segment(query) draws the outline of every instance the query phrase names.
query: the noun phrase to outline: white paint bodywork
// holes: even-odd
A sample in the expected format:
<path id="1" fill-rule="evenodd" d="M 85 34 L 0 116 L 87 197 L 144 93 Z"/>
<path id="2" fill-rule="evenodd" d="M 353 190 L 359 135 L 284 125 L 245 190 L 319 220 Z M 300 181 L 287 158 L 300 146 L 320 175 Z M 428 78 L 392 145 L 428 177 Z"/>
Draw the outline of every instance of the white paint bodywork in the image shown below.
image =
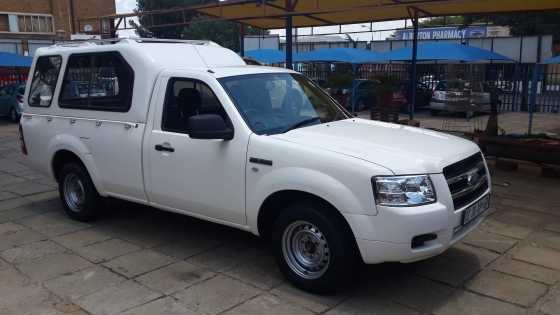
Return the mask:
<path id="1" fill-rule="evenodd" d="M 277 192 L 288 190 L 302 191 L 320 197 L 335 207 L 345 218 L 354 234 L 363 259 L 367 263 L 390 261 L 413 261 L 439 254 L 477 226 L 482 218 L 455 236 L 452 229 L 459 224 L 463 209 L 454 210 L 449 189 L 442 173 L 444 167 L 480 151 L 474 143 L 452 136 L 423 129 L 359 119 L 351 119 L 296 129 L 283 134 L 268 136 L 254 134 L 245 122 L 217 79 L 223 77 L 257 73 L 290 72 L 284 69 L 244 65 L 243 60 L 229 50 L 216 46 L 123 42 L 111 45 L 85 45 L 78 47 L 53 47 L 38 50 L 35 58 L 46 55 L 62 55 L 63 63 L 52 105 L 48 108 L 28 107 L 29 83 L 26 91 L 24 113 L 21 123 L 28 151 L 27 162 L 36 169 L 53 176 L 52 161 L 56 151 L 67 150 L 77 155 L 87 168 L 100 195 L 129 200 L 231 226 L 258 234 L 258 214 L 265 199 Z M 129 112 L 124 113 L 63 109 L 58 107 L 58 96 L 67 59 L 70 54 L 95 51 L 119 51 L 134 70 L 134 88 L 132 106 Z M 206 83 L 214 92 L 226 111 L 234 127 L 235 136 L 231 141 L 191 139 L 188 135 L 161 131 L 162 106 L 168 81 L 172 76 L 196 79 Z M 374 175 L 430 174 L 437 193 L 437 203 L 418 207 L 385 207 L 376 205 L 371 180 Z M 419 250 L 411 250 L 410 243 L 412 237 L 424 233 L 437 233 L 438 239 Z M 168 142 L 176 149 L 174 153 L 155 151 L 153 145 Z M 248 164 L 249 157 L 273 160 L 273 166 Z"/>

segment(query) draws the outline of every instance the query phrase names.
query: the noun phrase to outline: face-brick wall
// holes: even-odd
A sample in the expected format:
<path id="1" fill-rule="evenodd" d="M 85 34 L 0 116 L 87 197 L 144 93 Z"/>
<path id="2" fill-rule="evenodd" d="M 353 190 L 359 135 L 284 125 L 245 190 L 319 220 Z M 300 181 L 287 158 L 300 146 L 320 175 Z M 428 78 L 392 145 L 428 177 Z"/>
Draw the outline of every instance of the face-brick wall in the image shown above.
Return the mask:
<path id="1" fill-rule="evenodd" d="M 98 33 L 98 23 L 94 20 L 87 23 L 82 23 L 81 28 L 77 20 L 85 18 L 115 14 L 115 0 L 1 0 L 0 11 L 7 12 L 30 13 L 39 13 L 52 14 L 54 19 L 55 27 L 55 31 L 63 31 L 61 35 L 68 39 L 71 33 L 84 32 L 83 28 L 84 24 L 90 24 L 93 28 L 93 33 Z M 72 21 L 72 11 L 74 18 L 75 21 Z M 1 21 L 0 24 L 8 24 Z"/>

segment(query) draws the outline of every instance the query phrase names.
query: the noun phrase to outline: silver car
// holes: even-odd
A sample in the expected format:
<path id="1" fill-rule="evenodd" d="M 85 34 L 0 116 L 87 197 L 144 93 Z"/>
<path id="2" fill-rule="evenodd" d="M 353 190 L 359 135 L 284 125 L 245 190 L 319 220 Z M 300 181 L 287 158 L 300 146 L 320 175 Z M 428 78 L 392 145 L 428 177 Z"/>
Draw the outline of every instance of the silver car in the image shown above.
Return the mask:
<path id="1" fill-rule="evenodd" d="M 8 117 L 12 122 L 18 122 L 21 116 L 25 90 L 25 85 L 9 85 L 0 87 L 0 116 L 4 117 Z"/>
<path id="2" fill-rule="evenodd" d="M 436 115 L 440 112 L 465 113 L 467 117 L 471 117 L 475 112 L 489 112 L 490 110 L 491 94 L 485 91 L 482 83 L 472 83 L 461 80 L 451 80 L 449 81 L 440 81 L 434 90 L 430 104 L 430 110 L 432 115 Z"/>

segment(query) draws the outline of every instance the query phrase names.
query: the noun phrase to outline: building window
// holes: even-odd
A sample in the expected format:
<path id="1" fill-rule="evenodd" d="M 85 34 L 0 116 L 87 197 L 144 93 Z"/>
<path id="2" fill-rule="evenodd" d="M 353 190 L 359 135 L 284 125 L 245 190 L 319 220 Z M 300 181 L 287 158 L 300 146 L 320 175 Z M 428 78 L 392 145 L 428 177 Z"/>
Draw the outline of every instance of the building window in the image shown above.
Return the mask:
<path id="1" fill-rule="evenodd" d="M 134 74 L 132 69 L 118 52 L 108 52 L 106 53 L 78 54 L 71 55 L 68 60 L 59 103 L 60 107 L 82 109 L 124 112 L 128 111 L 131 105 L 132 92 L 133 88 Z"/>
<path id="2" fill-rule="evenodd" d="M 44 14 L 32 14 L 10 13 L 2 13 L 0 16 L 0 32 L 23 33 L 46 33 L 51 34 L 55 32 L 54 27 L 53 19 L 52 15 Z"/>
<path id="3" fill-rule="evenodd" d="M 61 56 L 42 56 L 37 59 L 32 79 L 28 102 L 30 106 L 39 107 L 49 107 L 51 104 L 59 74 L 62 60 Z"/>

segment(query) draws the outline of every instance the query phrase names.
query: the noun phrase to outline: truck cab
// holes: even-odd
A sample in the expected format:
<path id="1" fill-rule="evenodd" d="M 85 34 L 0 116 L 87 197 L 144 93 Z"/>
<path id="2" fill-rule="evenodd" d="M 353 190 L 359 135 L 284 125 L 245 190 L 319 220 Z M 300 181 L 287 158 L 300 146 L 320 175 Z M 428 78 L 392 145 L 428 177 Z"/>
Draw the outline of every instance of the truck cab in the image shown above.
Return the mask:
<path id="1" fill-rule="evenodd" d="M 60 197 L 66 213 L 72 218 L 85 221 L 96 219 L 105 198 L 112 197 L 187 215 L 244 230 L 267 239 L 281 271 L 296 286 L 314 292 L 334 291 L 350 281 L 361 263 L 410 262 L 440 254 L 478 226 L 489 206 L 490 178 L 483 156 L 475 143 L 449 135 L 422 129 L 354 118 L 325 92 L 304 76 L 291 70 L 247 65 L 236 53 L 210 42 L 198 41 L 174 41 L 138 38 L 59 45 L 39 49 L 34 60 L 24 98 L 24 110 L 20 124 L 22 147 L 26 160 L 32 167 L 54 178 L 59 184 Z"/>

